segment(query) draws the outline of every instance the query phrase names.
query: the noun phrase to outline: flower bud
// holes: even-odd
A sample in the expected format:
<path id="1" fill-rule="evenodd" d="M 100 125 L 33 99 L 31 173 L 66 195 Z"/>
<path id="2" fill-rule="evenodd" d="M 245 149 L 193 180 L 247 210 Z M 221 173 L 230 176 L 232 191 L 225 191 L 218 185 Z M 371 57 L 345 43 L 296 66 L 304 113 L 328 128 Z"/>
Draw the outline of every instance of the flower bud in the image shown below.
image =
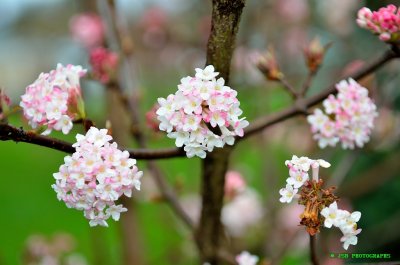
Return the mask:
<path id="1" fill-rule="evenodd" d="M 275 81 L 279 80 L 283 78 L 283 74 L 280 70 L 275 56 L 274 50 L 270 47 L 267 52 L 263 55 L 260 55 L 256 62 L 256 64 L 258 68 L 264 75 L 268 80 L 272 80 Z"/>
<path id="2" fill-rule="evenodd" d="M 320 41 L 319 38 L 315 38 L 309 43 L 308 47 L 304 48 L 304 54 L 306 62 L 308 68 L 311 73 L 315 73 L 318 69 L 322 63 L 325 54 L 331 45 L 331 43 L 326 44 L 328 45 L 322 46 Z"/>
<path id="3" fill-rule="evenodd" d="M 110 51 L 103 47 L 98 47 L 90 50 L 90 56 L 89 60 L 92 67 L 93 74 L 94 78 L 98 79 L 101 82 L 105 84 L 109 83 L 115 80 L 117 71 L 116 70 L 118 66 L 118 56 L 115 52 Z"/>

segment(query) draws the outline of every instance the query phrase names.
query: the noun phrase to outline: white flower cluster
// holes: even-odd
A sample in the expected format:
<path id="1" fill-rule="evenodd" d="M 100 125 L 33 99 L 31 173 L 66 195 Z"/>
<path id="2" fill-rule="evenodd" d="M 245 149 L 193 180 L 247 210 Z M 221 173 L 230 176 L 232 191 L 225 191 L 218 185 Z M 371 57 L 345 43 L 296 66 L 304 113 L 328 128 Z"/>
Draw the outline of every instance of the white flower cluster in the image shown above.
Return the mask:
<path id="1" fill-rule="evenodd" d="M 363 229 L 357 229 L 357 223 L 361 217 L 361 213 L 358 211 L 351 213 L 345 210 L 337 209 L 337 203 L 333 202 L 329 207 L 325 207 L 321 212 L 321 215 L 325 217 L 324 226 L 330 228 L 333 226 L 339 228 L 343 234 L 343 236 L 340 240 L 343 244 L 343 248 L 347 250 L 350 245 L 356 245 L 358 241 L 357 236 Z"/>
<path id="2" fill-rule="evenodd" d="M 285 161 L 285 165 L 289 167 L 289 175 L 290 177 L 286 179 L 287 184 L 285 188 L 281 188 L 279 192 L 281 196 L 280 201 L 283 203 L 290 203 L 297 193 L 298 191 L 309 178 L 308 172 L 311 167 L 313 174 L 313 178 L 318 180 L 318 171 L 320 166 L 326 168 L 330 167 L 330 163 L 322 159 L 314 160 L 307 157 L 298 157 L 293 155 L 292 159 Z"/>
<path id="3" fill-rule="evenodd" d="M 75 153 L 64 158 L 65 164 L 61 165 L 58 172 L 53 174 L 57 182 L 51 186 L 56 192 L 59 200 L 63 200 L 69 208 L 73 208 L 84 211 L 84 216 L 90 220 L 90 226 L 108 226 L 106 220 L 110 217 L 117 221 L 120 217 L 120 213 L 128 210 L 121 205 L 116 205 L 115 202 L 123 195 L 131 197 L 133 187 L 140 191 L 140 179 L 143 174 L 136 166 L 136 160 L 129 158 L 129 152 L 118 150 L 116 142 L 111 144 L 112 137 L 108 135 L 106 129 L 98 129 L 92 126 L 86 135 L 76 135 L 77 143 L 73 144 L 76 149 Z"/>
<path id="4" fill-rule="evenodd" d="M 343 80 L 336 85 L 338 92 L 337 96 L 331 95 L 322 102 L 325 109 L 325 113 L 320 109 L 315 109 L 314 114 L 308 116 L 307 119 L 311 126 L 311 130 L 314 135 L 314 139 L 318 140 L 318 144 L 321 149 L 327 146 L 335 146 L 340 141 L 343 149 L 354 149 L 354 146 L 361 147 L 369 141 L 372 128 L 374 127 L 373 121 L 378 115 L 376 110 L 376 106 L 368 95 L 368 90 L 352 79 L 347 80 Z M 329 115 L 333 117 L 332 119 Z"/>
<path id="5" fill-rule="evenodd" d="M 235 140 L 235 136 L 243 137 L 243 129 L 250 123 L 244 118 L 239 118 L 243 111 L 239 108 L 240 103 L 236 97 L 238 92 L 225 85 L 225 82 L 223 78 L 216 79 L 218 72 L 214 72 L 214 67 L 210 65 L 203 69 L 197 68 L 195 77 L 189 76 L 181 79 L 181 84 L 178 85 L 178 91 L 174 94 L 169 95 L 166 99 L 160 97 L 158 100 L 160 107 L 156 112 L 157 118 L 160 122 L 159 129 L 168 132 L 168 137 L 174 139 L 177 147 L 183 147 L 188 157 L 199 156 L 197 157 L 206 158 L 206 151 L 210 152 L 216 147 L 222 147 L 226 144 L 233 145 Z M 220 131 L 220 135 L 213 132 L 212 129 L 216 132 Z"/>
<path id="6" fill-rule="evenodd" d="M 26 92 L 21 98 L 20 106 L 22 107 L 24 115 L 32 128 L 36 128 L 42 126 L 47 129 L 41 134 L 47 135 L 53 130 L 61 131 L 65 134 L 69 133 L 73 126 L 72 120 L 76 117 L 76 112 L 79 111 L 79 101 L 82 101 L 81 97 L 80 78 L 86 74 L 86 70 L 79 66 L 70 65 L 65 66 L 58 64 L 56 69 L 46 73 L 41 73 L 36 81 L 26 88 Z"/>

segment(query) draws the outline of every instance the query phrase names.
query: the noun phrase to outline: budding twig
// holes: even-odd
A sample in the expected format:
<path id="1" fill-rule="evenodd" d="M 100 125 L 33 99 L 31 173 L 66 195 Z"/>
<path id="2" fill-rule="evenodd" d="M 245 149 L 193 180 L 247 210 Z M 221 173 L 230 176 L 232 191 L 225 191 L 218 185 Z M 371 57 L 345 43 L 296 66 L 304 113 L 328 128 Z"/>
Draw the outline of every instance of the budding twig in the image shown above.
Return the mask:
<path id="1" fill-rule="evenodd" d="M 292 106 L 279 112 L 259 118 L 249 124 L 251 125 L 244 129 L 244 137 L 235 139 L 236 141 L 240 141 L 249 137 L 250 136 L 260 132 L 269 127 L 275 124 L 303 113 L 299 109 L 297 106 Z M 396 58 L 400 58 L 400 53 L 396 53 L 391 50 L 388 50 L 379 58 L 375 61 L 369 65 L 360 70 L 356 74 L 343 79 L 353 78 L 354 80 L 358 80 L 374 72 L 382 67 L 387 63 L 392 60 Z M 304 100 L 304 105 L 309 108 L 321 102 L 331 94 L 337 94 L 336 88 L 334 83 L 321 92 Z"/>

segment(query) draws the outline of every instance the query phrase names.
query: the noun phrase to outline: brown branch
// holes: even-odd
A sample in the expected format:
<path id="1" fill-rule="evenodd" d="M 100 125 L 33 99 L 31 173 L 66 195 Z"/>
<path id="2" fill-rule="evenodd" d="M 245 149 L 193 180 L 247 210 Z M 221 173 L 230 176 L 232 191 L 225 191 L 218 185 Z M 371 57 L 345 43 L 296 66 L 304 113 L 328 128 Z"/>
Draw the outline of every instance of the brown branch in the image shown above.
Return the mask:
<path id="1" fill-rule="evenodd" d="M 208 153 L 206 158 L 202 162 L 202 185 L 201 189 L 202 203 L 201 215 L 198 228 L 195 235 L 201 258 L 202 263 L 207 262 L 213 265 L 219 264 L 222 260 L 219 254 L 222 250 L 222 246 L 225 245 L 223 229 L 220 216 L 223 203 L 225 176 L 227 170 L 229 158 L 232 148 L 228 146 L 221 149 L 216 149 L 212 153 Z M 207 47 L 207 65 L 213 65 L 228 84 L 229 79 L 230 67 L 232 55 L 234 49 L 236 36 L 241 15 L 243 9 L 245 4 L 245 0 L 212 0 L 212 20 L 211 31 Z"/>
<path id="2" fill-rule="evenodd" d="M 308 109 L 313 106 L 321 102 L 331 94 L 335 94 L 337 92 L 336 90 L 335 83 L 321 92 L 317 94 L 306 99 L 300 99 L 296 101 L 294 105 L 288 108 L 276 113 L 267 116 L 261 117 L 250 123 L 251 125 L 246 128 L 244 133 L 244 137 L 236 139 L 239 140 L 244 139 L 250 136 L 260 132 L 266 128 L 287 119 L 303 113 Z M 346 77 L 342 79 L 352 78 L 358 80 L 374 72 L 380 68 L 393 59 L 400 58 L 400 54 L 392 50 L 388 50 L 377 60 L 366 67 L 362 69 L 352 76 Z"/>
<path id="3" fill-rule="evenodd" d="M 61 140 L 47 136 L 40 135 L 34 132 L 25 131 L 21 128 L 17 128 L 11 125 L 5 124 L 0 124 L 0 141 L 6 141 L 23 142 L 36 145 L 42 146 L 67 153 L 74 153 L 75 149 L 71 143 Z M 185 156 L 185 152 L 180 148 L 150 149 L 143 148 L 141 149 L 136 149 L 124 148 L 120 148 L 129 152 L 131 157 L 140 160 L 164 159 L 176 157 L 181 157 Z"/>
<path id="4" fill-rule="evenodd" d="M 315 236 L 310 235 L 310 258 L 313 265 L 319 265 L 318 258 L 317 260 L 316 245 L 316 236 L 314 235 Z"/>
<path id="5" fill-rule="evenodd" d="M 152 174 L 161 193 L 162 197 L 166 200 L 173 211 L 183 222 L 190 230 L 194 230 L 195 226 L 192 220 L 184 210 L 181 205 L 177 197 L 175 192 L 166 181 L 164 176 L 162 172 L 155 162 L 156 161 L 148 161 L 148 168 Z"/>
<path id="6" fill-rule="evenodd" d="M 284 78 L 282 78 L 277 81 L 282 84 L 285 89 L 286 89 L 288 93 L 289 92 L 291 96 L 295 99 L 299 97 L 299 95 L 295 88 Z"/>
<path id="7" fill-rule="evenodd" d="M 300 97 L 304 97 L 306 93 L 311 86 L 314 76 L 315 78 L 316 72 L 314 71 L 309 71 L 307 75 L 306 80 L 304 82 L 302 87 L 299 92 Z"/>
<path id="8" fill-rule="evenodd" d="M 17 142 L 24 142 L 37 145 L 46 147 L 68 153 L 72 153 L 75 152 L 75 148 L 70 143 L 57 139 L 46 136 L 36 134 L 35 132 L 26 132 L 21 128 L 17 128 L 7 124 L 0 124 L 0 141 L 6 141 L 11 140 Z"/>

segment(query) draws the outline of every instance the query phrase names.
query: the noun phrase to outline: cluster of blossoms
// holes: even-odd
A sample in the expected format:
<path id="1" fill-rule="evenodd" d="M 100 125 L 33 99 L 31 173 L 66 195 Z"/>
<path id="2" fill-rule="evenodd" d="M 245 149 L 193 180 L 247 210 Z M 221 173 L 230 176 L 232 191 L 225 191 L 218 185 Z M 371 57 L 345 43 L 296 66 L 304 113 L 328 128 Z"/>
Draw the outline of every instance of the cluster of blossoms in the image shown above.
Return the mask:
<path id="1" fill-rule="evenodd" d="M 304 213 L 301 216 L 301 224 L 307 227 L 307 231 L 312 235 L 317 233 L 322 222 L 323 222 L 325 227 L 330 228 L 333 226 L 337 227 L 342 231 L 343 235 L 341 239 L 344 249 L 348 249 L 349 245 L 357 245 L 357 236 L 362 230 L 357 228 L 357 223 L 361 217 L 361 213 L 357 211 L 352 213 L 337 208 L 337 202 L 338 198 L 331 193 L 334 188 L 324 189 L 321 188 L 323 182 L 319 177 L 319 167 L 330 167 L 329 163 L 321 159 L 313 160 L 307 157 L 301 157 L 293 156 L 292 159 L 285 162 L 289 169 L 289 173 L 290 177 L 286 180 L 287 184 L 285 188 L 282 188 L 279 192 L 281 196 L 280 201 L 283 203 L 290 203 L 294 197 L 299 199 L 298 203 L 306 206 Z M 308 171 L 312 169 L 312 181 L 309 177 Z M 296 194 L 300 191 L 300 195 Z"/>
<path id="2" fill-rule="evenodd" d="M 358 211 L 351 213 L 345 210 L 338 209 L 336 201 L 329 206 L 322 209 L 321 214 L 325 219 L 324 224 L 325 227 L 330 228 L 333 226 L 339 228 L 343 234 L 343 237 L 340 239 L 343 244 L 343 248 L 347 250 L 350 245 L 356 245 L 358 241 L 357 236 L 363 229 L 357 229 L 357 223 L 361 217 L 361 213 Z"/>
<path id="3" fill-rule="evenodd" d="M 298 157 L 294 155 L 290 161 L 289 160 L 285 161 L 285 165 L 289 168 L 289 177 L 286 181 L 287 183 L 285 188 L 280 189 L 279 193 L 281 194 L 280 202 L 285 203 L 290 203 L 297 194 L 299 190 L 310 178 L 308 172 L 311 168 L 313 173 L 313 178 L 314 180 L 318 179 L 318 172 L 320 166 L 326 168 L 330 167 L 330 163 L 326 161 L 321 159 L 315 160 L 310 159 L 307 157 Z"/>
<path id="4" fill-rule="evenodd" d="M 73 208 L 84 211 L 84 216 L 90 220 L 90 226 L 97 226 L 95 225 L 108 226 L 106 220 L 110 217 L 117 221 L 120 217 L 120 213 L 128 210 L 121 205 L 116 205 L 115 202 L 123 195 L 131 197 L 133 187 L 140 191 L 140 179 L 143 173 L 136 166 L 136 160 L 129 158 L 129 153 L 126 151 L 120 151 L 117 147 L 117 143 L 110 143 L 112 137 L 108 135 L 106 129 L 98 129 L 92 126 L 86 135 L 76 135 L 77 142 L 73 145 L 76 149 L 75 153 L 64 158 L 65 164 L 61 165 L 58 172 L 53 175 L 57 183 L 51 186 L 57 193 L 58 199 L 64 201 L 69 208 Z"/>
<path id="5" fill-rule="evenodd" d="M 116 73 L 116 69 L 118 65 L 118 55 L 114 52 L 110 51 L 103 47 L 97 47 L 90 50 L 89 61 L 92 67 L 92 71 L 94 78 L 98 79 L 101 82 L 105 84 L 109 82 L 115 78 Z"/>
<path id="6" fill-rule="evenodd" d="M 160 106 L 156 113 L 160 122 L 159 129 L 168 132 L 168 137 L 176 140 L 175 142 L 178 147 L 186 146 L 184 148 L 188 157 L 198 156 L 202 158 L 206 157 L 206 151 L 210 152 L 216 147 L 222 147 L 226 144 L 233 145 L 235 140 L 235 136 L 243 136 L 243 129 L 250 123 L 244 118 L 238 119 L 243 111 L 239 108 L 240 103 L 236 97 L 238 92 L 225 85 L 225 82 L 223 78 L 216 79 L 218 72 L 214 72 L 214 67 L 210 65 L 203 70 L 197 68 L 195 77 L 186 77 L 181 79 L 181 84 L 178 85 L 178 91 L 174 94 L 169 95 L 166 99 L 162 98 L 157 99 Z"/>
<path id="7" fill-rule="evenodd" d="M 41 73 L 36 81 L 27 87 L 24 95 L 22 95 L 20 105 L 23 109 L 24 116 L 28 121 L 31 127 L 35 128 L 42 127 L 46 127 L 46 131 L 42 134 L 48 134 L 53 130 L 61 131 L 65 134 L 69 133 L 73 125 L 72 122 L 74 118 L 77 118 L 77 114 L 84 116 L 83 105 L 81 95 L 80 80 L 87 72 L 80 66 L 69 65 L 65 66 L 58 64 L 56 69 L 46 73 Z"/>
<path id="8" fill-rule="evenodd" d="M 237 255 L 235 259 L 238 264 L 239 265 L 256 265 L 259 260 L 258 256 L 252 255 L 247 251 L 244 251 Z"/>
<path id="9" fill-rule="evenodd" d="M 319 109 L 315 109 L 313 114 L 306 117 L 311 126 L 311 130 L 314 134 L 314 139 L 318 140 L 318 144 L 321 149 L 327 146 L 335 146 L 340 141 L 343 149 L 358 147 L 363 147 L 364 144 L 369 141 L 374 120 L 378 115 L 376 106 L 368 96 L 368 90 L 352 79 L 347 80 L 343 80 L 336 85 L 338 92 L 337 96 L 331 95 L 322 102 L 325 109 L 325 113 Z"/>
<path id="10" fill-rule="evenodd" d="M 369 8 L 363 7 L 358 12 L 357 24 L 361 27 L 367 29 L 371 31 L 375 34 L 379 35 L 380 40 L 387 42 L 396 42 L 400 40 L 400 9 L 392 4 L 386 7 L 382 7 L 377 11 L 372 12 Z"/>

